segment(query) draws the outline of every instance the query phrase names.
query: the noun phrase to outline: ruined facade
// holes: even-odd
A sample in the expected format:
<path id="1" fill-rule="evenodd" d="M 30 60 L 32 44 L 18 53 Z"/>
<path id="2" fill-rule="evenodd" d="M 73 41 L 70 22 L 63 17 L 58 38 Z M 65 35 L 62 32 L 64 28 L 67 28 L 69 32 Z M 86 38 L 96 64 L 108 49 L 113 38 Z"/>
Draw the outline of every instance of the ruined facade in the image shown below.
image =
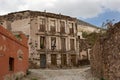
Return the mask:
<path id="1" fill-rule="evenodd" d="M 99 33 L 101 29 L 102 28 L 99 28 L 89 23 L 85 22 L 81 20 L 78 20 L 77 18 L 77 30 L 78 44 L 77 43 L 78 47 L 79 56 L 78 61 L 80 65 L 83 64 L 89 64 L 90 60 L 89 62 L 90 58 L 90 51 L 91 49 L 90 40 L 89 40 L 85 37 L 84 38 L 84 33 L 86 33 L 85 36 L 88 36 L 89 35 L 95 32 L 95 33 Z"/>
<path id="2" fill-rule="evenodd" d="M 100 37 L 94 46 L 91 52 L 91 67 L 94 75 L 102 79 L 107 80 L 120 80 L 120 22 L 116 23 L 115 25 L 111 26 L 110 27 L 107 31 L 108 32 L 101 37 L 100 35 Z"/>
<path id="3" fill-rule="evenodd" d="M 0 80 L 19 80 L 17 79 L 21 80 L 21 79 L 25 74 L 26 76 L 26 73 L 28 69 L 28 54 L 29 54 L 28 52 L 27 39 L 25 35 L 21 33 L 19 34 L 19 38 L 17 38 L 9 31 L 5 29 L 1 26 L 0 27 Z"/>
<path id="4" fill-rule="evenodd" d="M 85 32 L 90 33 L 94 32 L 99 33 L 99 31 L 102 29 L 89 23 L 85 22 L 81 20 L 77 20 L 78 26 L 78 32 Z"/>
<path id="5" fill-rule="evenodd" d="M 21 12 L 11 13 L 7 15 L 0 17 L 0 24 L 4 26 L 9 30 L 13 32 L 16 31 L 21 31 L 26 34 L 27 37 L 29 37 L 29 44 L 28 42 L 29 47 L 29 51 L 30 55 L 29 54 L 30 60 L 34 65 L 38 65 L 37 66 L 42 68 L 47 67 L 57 67 L 72 66 L 76 66 L 77 62 L 77 55 L 78 57 L 77 50 L 77 44 L 76 46 L 77 40 L 76 42 L 77 34 L 77 24 L 76 19 L 71 17 L 59 14 L 48 13 L 46 12 L 28 11 L 23 11 Z"/>

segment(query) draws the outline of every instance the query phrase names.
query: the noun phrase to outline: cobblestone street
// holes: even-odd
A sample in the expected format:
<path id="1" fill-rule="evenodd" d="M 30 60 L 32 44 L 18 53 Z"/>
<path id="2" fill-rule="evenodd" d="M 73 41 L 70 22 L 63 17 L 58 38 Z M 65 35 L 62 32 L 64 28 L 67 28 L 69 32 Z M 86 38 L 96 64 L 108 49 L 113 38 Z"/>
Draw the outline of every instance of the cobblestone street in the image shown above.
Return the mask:
<path id="1" fill-rule="evenodd" d="M 29 70 L 31 71 L 31 74 L 29 75 L 24 79 L 22 80 L 99 80 L 97 79 L 93 77 L 92 78 L 90 67 L 84 67 L 86 68 L 72 69 L 60 69 L 56 70 L 46 69 L 33 69 Z"/>

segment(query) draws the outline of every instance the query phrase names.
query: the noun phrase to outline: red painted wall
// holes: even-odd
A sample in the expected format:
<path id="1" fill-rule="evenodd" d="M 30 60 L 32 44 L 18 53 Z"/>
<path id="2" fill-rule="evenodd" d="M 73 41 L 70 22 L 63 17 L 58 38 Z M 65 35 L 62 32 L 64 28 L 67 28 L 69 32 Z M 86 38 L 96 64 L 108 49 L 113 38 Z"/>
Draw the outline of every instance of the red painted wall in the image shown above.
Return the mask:
<path id="1" fill-rule="evenodd" d="M 8 74 L 11 74 L 16 73 L 22 71 L 26 73 L 26 71 L 28 68 L 28 51 L 27 42 L 27 38 L 22 34 L 20 35 L 22 39 L 22 41 L 17 40 L 13 34 L 7 30 L 5 29 L 1 26 L 0 27 L 0 80 L 3 80 L 4 76 Z M 15 58 L 14 59 L 14 69 L 13 71 L 9 71 L 9 57 Z M 17 52 L 18 50 L 22 50 L 23 54 L 23 58 L 21 61 L 18 57 L 18 53 Z"/>

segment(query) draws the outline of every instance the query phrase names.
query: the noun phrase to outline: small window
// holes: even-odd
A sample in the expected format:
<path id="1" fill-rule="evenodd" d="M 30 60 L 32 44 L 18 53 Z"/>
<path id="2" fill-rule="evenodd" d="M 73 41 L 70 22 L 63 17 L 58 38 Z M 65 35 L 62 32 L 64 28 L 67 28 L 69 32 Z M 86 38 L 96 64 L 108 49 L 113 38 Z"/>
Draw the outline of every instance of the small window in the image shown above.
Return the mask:
<path id="1" fill-rule="evenodd" d="M 10 56 L 9 61 L 9 71 L 13 71 L 14 69 L 14 58 L 11 58 Z"/>

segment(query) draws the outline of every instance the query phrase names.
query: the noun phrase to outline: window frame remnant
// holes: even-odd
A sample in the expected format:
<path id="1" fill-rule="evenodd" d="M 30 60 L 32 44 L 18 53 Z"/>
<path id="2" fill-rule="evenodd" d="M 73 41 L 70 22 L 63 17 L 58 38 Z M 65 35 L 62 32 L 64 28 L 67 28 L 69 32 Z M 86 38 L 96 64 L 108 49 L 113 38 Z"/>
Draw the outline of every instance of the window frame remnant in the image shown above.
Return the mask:
<path id="1" fill-rule="evenodd" d="M 61 33 L 65 33 L 65 22 L 64 21 L 60 21 L 60 31 Z"/>
<path id="2" fill-rule="evenodd" d="M 54 50 L 56 46 L 56 37 L 51 37 L 51 50 Z"/>
<path id="3" fill-rule="evenodd" d="M 50 20 L 50 31 L 52 32 L 56 32 L 56 21 L 54 20 Z"/>
<path id="4" fill-rule="evenodd" d="M 45 49 L 45 43 L 46 45 L 45 38 L 44 36 L 40 36 L 40 49 Z"/>
<path id="5" fill-rule="evenodd" d="M 39 31 L 41 32 L 45 32 L 45 22 L 46 24 L 45 18 L 40 18 Z"/>

